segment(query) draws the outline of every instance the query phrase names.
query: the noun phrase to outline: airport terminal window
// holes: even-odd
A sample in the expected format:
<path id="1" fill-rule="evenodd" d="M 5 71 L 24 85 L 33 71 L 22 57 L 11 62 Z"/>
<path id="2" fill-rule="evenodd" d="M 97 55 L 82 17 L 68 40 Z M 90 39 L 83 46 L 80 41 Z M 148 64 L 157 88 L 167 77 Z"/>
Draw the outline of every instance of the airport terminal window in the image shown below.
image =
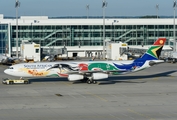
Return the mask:
<path id="1" fill-rule="evenodd" d="M 132 26 L 131 25 L 127 25 L 126 28 L 127 29 L 132 29 Z"/>
<path id="2" fill-rule="evenodd" d="M 63 28 L 60 26 L 56 26 L 57 31 L 58 30 Z"/>
<path id="3" fill-rule="evenodd" d="M 153 44 L 154 42 L 154 40 L 153 39 L 149 39 L 148 42 L 148 44 Z"/>
<path id="4" fill-rule="evenodd" d="M 88 40 L 84 40 L 83 45 L 88 46 L 86 45 L 90 45 L 90 41 Z"/>
<path id="5" fill-rule="evenodd" d="M 148 25 L 148 29 L 154 29 L 154 25 Z"/>
<path id="6" fill-rule="evenodd" d="M 169 29 L 173 29 L 175 27 L 173 25 L 169 25 Z"/>
<path id="7" fill-rule="evenodd" d="M 169 29 L 169 26 L 167 25 L 165 25 L 165 29 Z"/>
<path id="8" fill-rule="evenodd" d="M 137 25 L 137 29 L 142 29 L 144 27 L 141 25 Z"/>
<path id="9" fill-rule="evenodd" d="M 74 41 L 74 46 L 80 45 L 79 44 L 79 42 L 78 41 Z"/>
<path id="10" fill-rule="evenodd" d="M 18 30 L 25 30 L 26 28 L 26 26 L 20 26 L 20 29 Z"/>
<path id="11" fill-rule="evenodd" d="M 71 29 L 76 29 L 78 27 L 76 26 L 71 26 L 69 27 L 71 31 Z"/>
<path id="12" fill-rule="evenodd" d="M 88 29 L 88 26 L 83 26 L 84 29 Z"/>
<path id="13" fill-rule="evenodd" d="M 159 25 L 160 30 L 161 29 L 164 29 L 166 27 L 163 25 Z M 158 26 L 157 25 L 157 27 L 158 27 Z"/>
<path id="14" fill-rule="evenodd" d="M 106 25 L 105 28 L 106 29 L 111 29 L 111 26 L 110 25 Z"/>
<path id="15" fill-rule="evenodd" d="M 164 31 L 159 31 L 159 37 L 163 37 L 164 35 Z"/>
<path id="16" fill-rule="evenodd" d="M 100 29 L 102 28 L 98 25 L 96 25 L 92 27 L 94 28 L 92 29 Z"/>
<path id="17" fill-rule="evenodd" d="M 137 27 L 138 26 L 134 25 L 133 24 L 132 29 L 136 29 Z"/>
<path id="18" fill-rule="evenodd" d="M 56 30 L 56 26 L 51 26 L 52 28 L 52 30 Z"/>
<path id="19" fill-rule="evenodd" d="M 3 30 L 7 29 L 7 25 L 1 24 L 0 25 L 0 29 Z"/>
<path id="20" fill-rule="evenodd" d="M 123 25 L 122 24 L 121 29 L 126 29 L 126 27 L 127 26 Z"/>
<path id="21" fill-rule="evenodd" d="M 153 37 L 154 35 L 154 31 L 149 31 L 148 34 L 149 37 Z"/>
<path id="22" fill-rule="evenodd" d="M 84 34 L 84 37 L 88 37 L 88 33 L 86 31 Z"/>
<path id="23" fill-rule="evenodd" d="M 169 31 L 166 31 L 164 34 L 164 36 L 169 36 Z"/>
<path id="24" fill-rule="evenodd" d="M 105 35 L 105 37 L 110 37 L 108 38 L 112 37 L 112 32 L 106 32 Z"/>
<path id="25" fill-rule="evenodd" d="M 173 36 L 173 31 L 170 31 L 169 34 L 169 36 Z"/>
<path id="26" fill-rule="evenodd" d="M 48 29 L 47 30 L 51 29 L 51 26 L 44 26 L 44 29 Z"/>
<path id="27" fill-rule="evenodd" d="M 12 26 L 12 30 L 15 30 L 16 28 L 16 26 Z"/>
<path id="28" fill-rule="evenodd" d="M 121 26 L 119 25 L 115 28 L 117 29 L 121 29 Z"/>

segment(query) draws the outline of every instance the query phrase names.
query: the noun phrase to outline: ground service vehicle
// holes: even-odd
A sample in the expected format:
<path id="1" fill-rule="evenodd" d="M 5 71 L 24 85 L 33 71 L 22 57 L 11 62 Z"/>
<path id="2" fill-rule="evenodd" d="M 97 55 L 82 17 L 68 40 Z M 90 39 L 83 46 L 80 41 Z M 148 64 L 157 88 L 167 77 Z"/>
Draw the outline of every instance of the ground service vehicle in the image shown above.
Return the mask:
<path id="1" fill-rule="evenodd" d="M 19 79 L 10 79 L 7 78 L 3 79 L 2 83 L 5 84 L 29 84 L 29 80 Z"/>

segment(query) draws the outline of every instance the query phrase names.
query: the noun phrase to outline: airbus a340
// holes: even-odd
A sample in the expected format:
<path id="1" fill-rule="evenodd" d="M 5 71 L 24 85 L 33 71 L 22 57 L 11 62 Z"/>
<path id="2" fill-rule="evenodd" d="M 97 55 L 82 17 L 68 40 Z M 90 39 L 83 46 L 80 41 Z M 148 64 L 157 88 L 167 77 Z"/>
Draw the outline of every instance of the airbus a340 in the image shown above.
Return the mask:
<path id="1" fill-rule="evenodd" d="M 69 61 L 57 62 L 51 62 L 31 63 L 24 63 L 13 65 L 8 68 L 4 72 L 9 75 L 23 77 L 52 77 L 50 76 L 64 77 L 68 78 L 69 81 L 79 81 L 77 80 L 85 81 L 89 84 L 98 82 L 96 81 L 98 80 L 105 79 L 109 77 L 111 75 L 118 75 L 123 74 L 140 71 L 150 67 L 154 65 L 155 64 L 164 62 L 162 61 L 164 60 L 159 60 L 159 57 L 163 47 L 166 41 L 166 38 L 159 38 L 159 39 L 155 41 L 153 45 L 139 58 L 134 60 L 122 61 L 76 61 L 78 62 L 73 61 L 67 62 Z"/>

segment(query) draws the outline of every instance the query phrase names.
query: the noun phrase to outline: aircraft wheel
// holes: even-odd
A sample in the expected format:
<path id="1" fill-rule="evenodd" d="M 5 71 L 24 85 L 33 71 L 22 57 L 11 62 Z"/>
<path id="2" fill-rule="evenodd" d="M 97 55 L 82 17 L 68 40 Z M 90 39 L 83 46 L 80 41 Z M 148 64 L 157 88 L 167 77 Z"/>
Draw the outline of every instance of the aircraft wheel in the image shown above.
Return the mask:
<path id="1" fill-rule="evenodd" d="M 173 58 L 172 63 L 176 63 L 176 59 L 174 59 Z"/>
<path id="2" fill-rule="evenodd" d="M 11 81 L 8 83 L 12 85 L 13 83 L 13 81 Z"/>
<path id="3" fill-rule="evenodd" d="M 24 84 L 28 84 L 28 81 L 24 81 Z"/>
<path id="4" fill-rule="evenodd" d="M 93 79 L 93 84 L 96 84 L 98 82 L 94 80 Z"/>
<path id="5" fill-rule="evenodd" d="M 91 80 L 87 80 L 87 83 L 90 84 L 93 82 Z"/>

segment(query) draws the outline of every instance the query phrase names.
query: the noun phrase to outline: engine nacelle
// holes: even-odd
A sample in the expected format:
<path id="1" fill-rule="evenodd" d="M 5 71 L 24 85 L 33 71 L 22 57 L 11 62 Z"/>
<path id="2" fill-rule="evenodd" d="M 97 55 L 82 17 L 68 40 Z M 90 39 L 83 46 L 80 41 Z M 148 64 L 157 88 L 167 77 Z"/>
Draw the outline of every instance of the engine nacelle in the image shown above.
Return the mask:
<path id="1" fill-rule="evenodd" d="M 93 73 L 92 76 L 93 80 L 105 79 L 108 78 L 108 74 L 102 73 Z"/>
<path id="2" fill-rule="evenodd" d="M 68 80 L 71 81 L 76 81 L 84 79 L 84 76 L 82 75 L 76 74 L 72 74 L 68 76 Z"/>

